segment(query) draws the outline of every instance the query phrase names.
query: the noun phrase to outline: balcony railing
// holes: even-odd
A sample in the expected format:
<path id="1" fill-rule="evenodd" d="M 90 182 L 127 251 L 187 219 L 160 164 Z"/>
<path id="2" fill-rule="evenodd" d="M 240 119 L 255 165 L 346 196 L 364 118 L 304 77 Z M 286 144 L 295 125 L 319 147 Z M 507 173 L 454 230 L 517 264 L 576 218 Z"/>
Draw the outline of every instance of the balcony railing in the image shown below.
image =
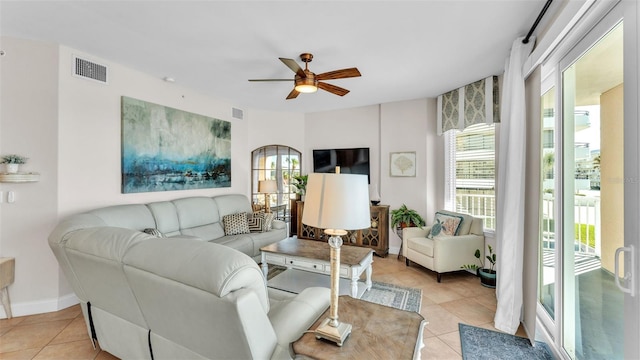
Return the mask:
<path id="1" fill-rule="evenodd" d="M 456 211 L 469 214 L 475 217 L 483 219 L 485 229 L 495 229 L 495 216 L 496 212 L 495 201 L 495 196 L 491 194 L 456 194 Z"/>
<path id="2" fill-rule="evenodd" d="M 600 198 L 583 196 L 575 196 L 574 201 L 574 223 L 575 251 L 596 256 L 601 256 L 600 245 L 601 241 L 600 230 L 601 229 Z M 543 220 L 542 227 L 543 249 L 555 249 L 555 219 L 554 212 L 555 200 L 551 194 L 545 194 L 542 203 Z"/>

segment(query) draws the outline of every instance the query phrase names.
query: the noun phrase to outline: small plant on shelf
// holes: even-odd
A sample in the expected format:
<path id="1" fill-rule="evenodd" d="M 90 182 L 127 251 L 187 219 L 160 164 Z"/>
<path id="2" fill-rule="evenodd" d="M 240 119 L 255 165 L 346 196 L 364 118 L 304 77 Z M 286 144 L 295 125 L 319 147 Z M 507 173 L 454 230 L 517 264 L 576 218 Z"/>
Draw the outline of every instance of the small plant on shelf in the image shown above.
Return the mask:
<path id="1" fill-rule="evenodd" d="M 404 204 L 399 208 L 391 211 L 391 224 L 392 228 L 400 227 L 401 228 L 414 226 L 418 227 L 422 227 L 426 224 L 424 220 L 415 210 L 407 208 L 408 207 Z"/>
<path id="2" fill-rule="evenodd" d="M 10 155 L 6 155 L 2 156 L 2 160 L 0 163 L 5 164 L 16 164 L 20 165 L 21 164 L 25 164 L 28 159 L 29 158 L 20 155 L 12 154 L 8 154 Z"/>
<path id="3" fill-rule="evenodd" d="M 6 172 L 9 174 L 14 174 L 18 172 L 20 165 L 25 164 L 28 158 L 24 157 L 20 155 L 12 154 L 2 156 L 0 163 L 5 164 Z"/>

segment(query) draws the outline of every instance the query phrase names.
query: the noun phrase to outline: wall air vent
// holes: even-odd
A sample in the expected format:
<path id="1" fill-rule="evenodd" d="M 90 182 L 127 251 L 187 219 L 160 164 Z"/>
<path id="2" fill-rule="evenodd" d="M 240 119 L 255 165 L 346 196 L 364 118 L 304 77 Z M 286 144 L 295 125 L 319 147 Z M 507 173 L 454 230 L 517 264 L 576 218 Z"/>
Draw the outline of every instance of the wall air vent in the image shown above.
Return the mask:
<path id="1" fill-rule="evenodd" d="M 235 108 L 232 108 L 232 117 L 238 119 L 242 120 L 243 118 L 243 110 Z"/>
<path id="2" fill-rule="evenodd" d="M 74 56 L 73 59 L 73 74 L 74 76 L 92 80 L 97 81 L 104 84 L 108 84 L 108 79 L 107 75 L 108 69 L 106 66 L 92 62 L 82 58 Z"/>

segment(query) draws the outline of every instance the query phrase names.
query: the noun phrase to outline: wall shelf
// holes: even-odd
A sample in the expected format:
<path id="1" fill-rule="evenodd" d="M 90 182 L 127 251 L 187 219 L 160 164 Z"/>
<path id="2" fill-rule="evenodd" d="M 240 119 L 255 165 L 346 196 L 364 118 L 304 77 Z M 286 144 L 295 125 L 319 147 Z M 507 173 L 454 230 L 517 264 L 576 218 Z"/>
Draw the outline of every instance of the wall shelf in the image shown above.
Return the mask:
<path id="1" fill-rule="evenodd" d="M 40 173 L 34 173 L 31 172 L 27 173 L 0 173 L 0 182 L 11 183 L 18 183 L 35 182 L 39 181 L 40 177 Z"/>

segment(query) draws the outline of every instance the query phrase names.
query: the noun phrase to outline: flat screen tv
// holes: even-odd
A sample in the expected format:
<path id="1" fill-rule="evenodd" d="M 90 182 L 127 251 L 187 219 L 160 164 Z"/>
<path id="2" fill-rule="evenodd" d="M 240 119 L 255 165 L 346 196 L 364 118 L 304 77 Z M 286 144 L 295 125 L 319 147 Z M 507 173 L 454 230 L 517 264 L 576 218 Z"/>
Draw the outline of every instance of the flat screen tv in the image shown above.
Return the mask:
<path id="1" fill-rule="evenodd" d="M 340 165 L 340 173 L 360 174 L 367 175 L 370 184 L 370 177 L 369 148 L 348 148 L 346 149 L 313 149 L 313 164 L 314 172 L 319 173 L 335 173 L 335 167 Z"/>

